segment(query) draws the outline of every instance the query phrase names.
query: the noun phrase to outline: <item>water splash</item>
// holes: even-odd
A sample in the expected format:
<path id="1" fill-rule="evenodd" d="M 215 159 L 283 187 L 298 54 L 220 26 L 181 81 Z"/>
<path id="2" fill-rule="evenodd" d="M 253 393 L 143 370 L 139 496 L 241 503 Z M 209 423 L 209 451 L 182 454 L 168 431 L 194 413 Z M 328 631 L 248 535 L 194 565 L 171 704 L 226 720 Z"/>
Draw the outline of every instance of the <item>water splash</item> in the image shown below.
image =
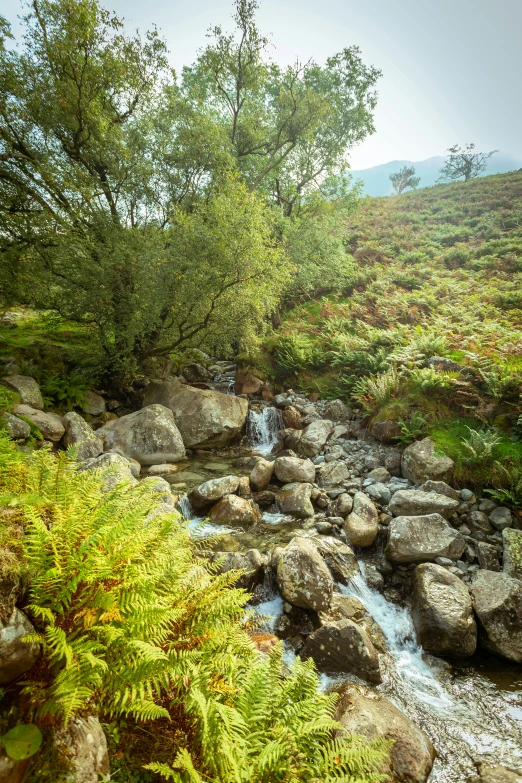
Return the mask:
<path id="1" fill-rule="evenodd" d="M 236 532 L 234 528 L 228 527 L 223 525 L 219 525 L 206 521 L 204 516 L 200 516 L 193 508 L 188 495 L 184 494 L 179 497 L 177 505 L 182 516 L 187 523 L 187 528 L 193 538 L 207 538 L 211 536 L 227 533 Z"/>
<path id="2" fill-rule="evenodd" d="M 251 409 L 249 413 L 247 428 L 248 437 L 253 449 L 258 453 L 264 456 L 270 454 L 278 443 L 280 434 L 284 428 L 281 412 L 275 407 L 265 406 L 262 410 L 258 411 Z"/>

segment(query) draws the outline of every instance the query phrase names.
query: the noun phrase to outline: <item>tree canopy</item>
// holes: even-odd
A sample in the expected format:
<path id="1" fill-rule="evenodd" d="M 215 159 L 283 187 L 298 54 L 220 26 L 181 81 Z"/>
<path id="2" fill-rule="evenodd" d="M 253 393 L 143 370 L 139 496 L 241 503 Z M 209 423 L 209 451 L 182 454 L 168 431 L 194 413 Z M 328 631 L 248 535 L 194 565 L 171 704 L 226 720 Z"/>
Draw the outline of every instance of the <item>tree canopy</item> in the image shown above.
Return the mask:
<path id="1" fill-rule="evenodd" d="M 440 171 L 440 176 L 437 182 L 449 182 L 457 180 L 463 177 L 466 182 L 473 178 L 477 177 L 485 171 L 487 164 L 487 160 L 495 154 L 497 150 L 486 153 L 475 152 L 475 143 L 470 143 L 462 147 L 456 144 L 448 149 L 448 157 Z"/>
<path id="2" fill-rule="evenodd" d="M 394 190 L 397 194 L 401 194 L 408 187 L 415 189 L 418 187 L 421 178 L 415 175 L 416 171 L 414 166 L 409 166 L 405 165 L 397 172 L 390 174 L 389 178 L 392 184 Z"/>

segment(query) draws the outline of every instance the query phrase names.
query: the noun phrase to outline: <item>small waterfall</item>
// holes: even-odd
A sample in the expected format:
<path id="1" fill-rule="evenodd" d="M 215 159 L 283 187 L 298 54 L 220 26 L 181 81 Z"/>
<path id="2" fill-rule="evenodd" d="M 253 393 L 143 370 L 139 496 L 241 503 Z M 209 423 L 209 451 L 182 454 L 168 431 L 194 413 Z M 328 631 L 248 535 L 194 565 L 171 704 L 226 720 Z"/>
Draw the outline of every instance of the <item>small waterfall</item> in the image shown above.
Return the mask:
<path id="1" fill-rule="evenodd" d="M 250 409 L 247 427 L 247 433 L 253 449 L 263 456 L 270 454 L 278 442 L 280 434 L 284 428 L 281 412 L 276 407 L 266 406 L 258 411 Z"/>
<path id="2" fill-rule="evenodd" d="M 205 522 L 205 516 L 199 515 L 193 508 L 188 495 L 184 494 L 179 497 L 177 505 L 182 516 L 187 522 L 187 527 L 190 533 L 193 538 L 207 538 L 214 535 L 235 532 L 233 528 L 223 525 L 219 525 L 209 522 Z"/>

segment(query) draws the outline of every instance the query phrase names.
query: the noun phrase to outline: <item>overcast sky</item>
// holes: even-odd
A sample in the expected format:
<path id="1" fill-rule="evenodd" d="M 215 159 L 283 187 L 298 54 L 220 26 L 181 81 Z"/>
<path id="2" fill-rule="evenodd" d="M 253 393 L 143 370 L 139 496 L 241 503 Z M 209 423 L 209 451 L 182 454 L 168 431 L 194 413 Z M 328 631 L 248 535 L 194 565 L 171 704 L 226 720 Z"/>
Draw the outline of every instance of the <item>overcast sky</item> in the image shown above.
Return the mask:
<path id="1" fill-rule="evenodd" d="M 377 132 L 352 152 L 352 168 L 360 169 L 397 159 L 419 160 L 441 154 L 453 143 L 475 142 L 482 151 L 497 149 L 522 157 L 522 0 L 262 0 L 258 18 L 261 30 L 272 35 L 274 58 L 283 63 L 313 58 L 319 61 L 347 46 L 358 45 L 366 62 L 384 71 L 378 87 L 379 99 L 375 117 Z M 205 44 L 205 34 L 209 26 L 220 23 L 231 29 L 231 2 L 209 0 L 102 0 L 103 5 L 125 17 L 130 27 L 144 29 L 156 23 L 167 40 L 172 64 L 177 69 L 193 61 L 198 49 Z M 0 0 L 0 12 L 14 23 L 20 11 L 19 0 Z"/>

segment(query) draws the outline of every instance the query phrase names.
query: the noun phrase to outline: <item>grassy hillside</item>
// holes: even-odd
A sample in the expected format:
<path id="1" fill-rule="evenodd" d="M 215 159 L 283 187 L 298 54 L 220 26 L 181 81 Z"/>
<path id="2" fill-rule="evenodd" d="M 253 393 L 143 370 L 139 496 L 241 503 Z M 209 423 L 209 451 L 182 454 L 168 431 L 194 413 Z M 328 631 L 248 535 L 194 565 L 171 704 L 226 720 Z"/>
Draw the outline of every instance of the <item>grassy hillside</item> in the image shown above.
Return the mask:
<path id="1" fill-rule="evenodd" d="M 460 479 L 484 483 L 488 480 L 511 487 L 514 479 L 505 475 L 505 469 L 513 473 L 522 463 L 522 175 L 518 172 L 432 188 L 384 199 L 366 199 L 346 230 L 346 245 L 355 262 L 351 285 L 341 296 L 331 296 L 304 303 L 286 314 L 281 327 L 269 341 L 266 369 L 281 383 L 298 385 L 326 396 L 341 396 L 365 410 L 372 421 L 389 419 L 401 422 L 404 442 L 430 432 L 440 447 L 457 461 Z M 430 366 L 427 360 L 434 355 L 450 359 L 468 368 L 443 372 Z"/>

